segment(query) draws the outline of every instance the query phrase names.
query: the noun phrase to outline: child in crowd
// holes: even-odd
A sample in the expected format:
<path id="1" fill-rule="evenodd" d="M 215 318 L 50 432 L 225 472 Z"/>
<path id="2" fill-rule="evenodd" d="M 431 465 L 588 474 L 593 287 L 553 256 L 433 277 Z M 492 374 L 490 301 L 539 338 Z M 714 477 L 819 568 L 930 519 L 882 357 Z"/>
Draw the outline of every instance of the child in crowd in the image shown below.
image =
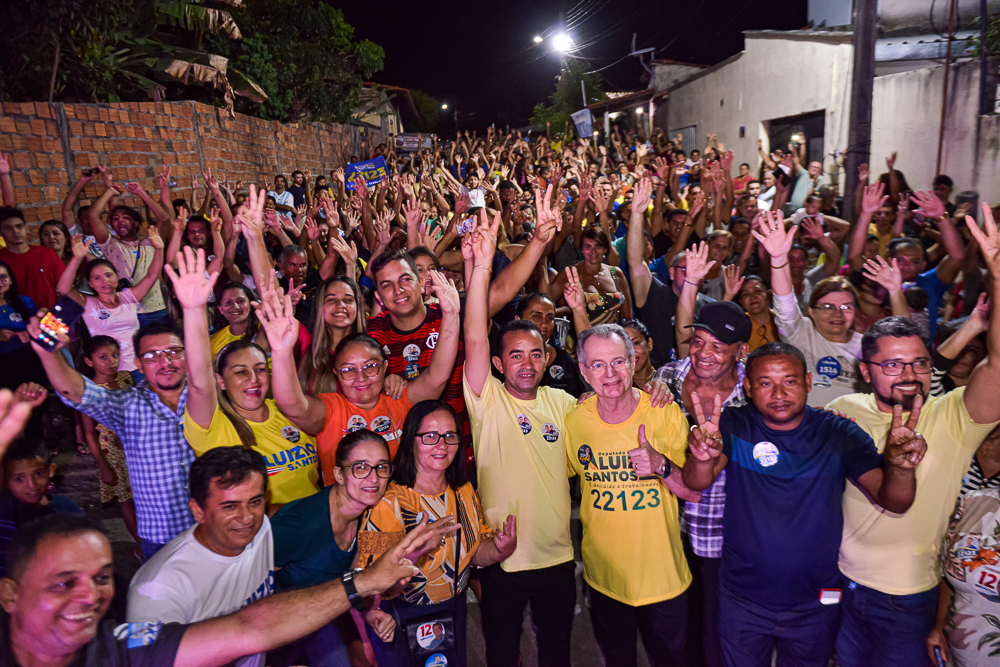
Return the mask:
<path id="1" fill-rule="evenodd" d="M 141 544 L 137 529 L 136 511 L 122 444 L 118 436 L 111 430 L 84 413 L 82 417 L 85 437 L 91 454 L 98 465 L 100 477 L 100 500 L 103 505 L 118 500 L 122 516 L 127 528 L 137 544 Z M 120 347 L 117 341 L 109 336 L 93 336 L 84 343 L 82 351 L 83 367 L 85 371 L 97 385 L 110 389 L 121 389 L 134 386 L 132 375 L 127 371 L 119 371 Z"/>
<path id="2" fill-rule="evenodd" d="M 24 436 L 12 443 L 2 460 L 2 470 L 3 488 L 0 492 L 0 577 L 6 576 L 6 553 L 19 527 L 26 522 L 39 516 L 52 513 L 73 514 L 82 514 L 81 510 L 69 497 L 47 493 L 56 466 L 51 460 L 51 450 L 41 439 L 29 436 Z"/>

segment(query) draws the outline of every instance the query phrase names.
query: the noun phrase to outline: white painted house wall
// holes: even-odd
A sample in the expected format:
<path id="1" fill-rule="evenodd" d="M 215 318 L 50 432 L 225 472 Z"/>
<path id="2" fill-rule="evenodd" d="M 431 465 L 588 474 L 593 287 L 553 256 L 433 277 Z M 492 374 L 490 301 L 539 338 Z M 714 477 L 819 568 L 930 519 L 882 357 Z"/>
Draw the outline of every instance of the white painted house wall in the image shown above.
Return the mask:
<path id="1" fill-rule="evenodd" d="M 715 132 L 726 147 L 734 151 L 736 163 L 747 162 L 755 168 L 759 165 L 755 139 L 762 138 L 767 149 L 766 120 L 825 110 L 825 169 L 829 172 L 833 166 L 831 151 L 847 149 L 852 51 L 848 36 L 838 44 L 829 36 L 806 37 L 801 34 L 746 33 L 746 50 L 710 72 L 674 87 L 663 103 L 667 104 L 667 130 L 697 125 L 699 149 L 704 147 L 706 132 Z M 876 175 L 885 169 L 885 159 L 894 149 L 898 154 L 897 168 L 903 171 L 912 189 L 929 189 L 934 175 L 944 67 L 937 67 L 875 77 L 873 95 L 871 162 Z M 964 61 L 952 65 L 947 121 L 941 170 L 955 179 L 955 191 L 978 190 L 981 201 L 1000 202 L 1000 119 L 996 116 L 978 117 L 978 62 Z M 746 138 L 738 138 L 739 126 L 746 126 Z"/>

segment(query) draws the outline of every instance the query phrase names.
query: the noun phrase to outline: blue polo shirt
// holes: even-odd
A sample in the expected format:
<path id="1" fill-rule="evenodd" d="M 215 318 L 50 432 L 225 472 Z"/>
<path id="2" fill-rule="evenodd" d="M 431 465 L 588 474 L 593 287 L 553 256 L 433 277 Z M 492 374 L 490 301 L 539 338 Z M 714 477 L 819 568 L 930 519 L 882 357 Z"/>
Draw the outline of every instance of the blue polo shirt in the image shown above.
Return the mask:
<path id="1" fill-rule="evenodd" d="M 940 307 L 944 296 L 951 285 L 945 283 L 939 278 L 936 267 L 917 276 L 916 284 L 927 292 L 928 300 L 927 311 L 929 315 L 928 339 L 929 345 L 933 348 L 935 339 Z"/>
<path id="2" fill-rule="evenodd" d="M 847 479 L 855 480 L 872 469 L 880 467 L 880 457 L 870 436 L 851 421 L 809 406 L 800 425 L 791 431 L 777 431 L 766 427 L 754 405 L 724 409 L 720 422 L 724 454 L 728 457 L 720 584 L 738 596 L 771 611 L 786 611 L 818 601 L 822 588 L 840 588 L 838 555 L 843 529 L 842 497 Z"/>

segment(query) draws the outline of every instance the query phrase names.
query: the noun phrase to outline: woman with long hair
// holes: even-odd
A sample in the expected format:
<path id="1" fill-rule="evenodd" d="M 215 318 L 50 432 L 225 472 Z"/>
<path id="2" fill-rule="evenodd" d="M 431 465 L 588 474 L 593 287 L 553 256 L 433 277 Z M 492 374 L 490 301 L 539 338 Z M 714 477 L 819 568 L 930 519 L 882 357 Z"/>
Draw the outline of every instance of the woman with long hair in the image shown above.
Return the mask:
<path id="1" fill-rule="evenodd" d="M 39 227 L 39 240 L 42 245 L 50 248 L 67 264 L 71 261 L 73 256 L 71 240 L 71 236 L 67 227 L 61 220 L 55 219 L 51 219 L 42 223 Z"/>
<path id="2" fill-rule="evenodd" d="M 303 391 L 312 395 L 338 391 L 338 383 L 334 368 L 333 354 L 340 342 L 350 334 L 366 333 L 367 327 L 361 292 L 356 282 L 347 276 L 335 275 L 325 280 L 317 290 L 313 303 L 312 332 L 304 332 L 305 345 L 298 369 L 298 379 Z"/>
<path id="3" fill-rule="evenodd" d="M 38 309 L 32 299 L 20 294 L 16 278 L 11 268 L 7 263 L 0 260 L 0 367 L 4 368 L 0 376 L 0 388 L 15 389 L 25 382 L 46 383 L 46 374 L 37 356 L 30 346 L 26 326 Z"/>
<path id="4" fill-rule="evenodd" d="M 215 331 L 211 337 L 211 350 L 213 358 L 228 344 L 240 340 L 254 342 L 268 354 L 269 347 L 252 304 L 258 300 L 255 293 L 242 283 L 229 283 L 223 287 L 216 309 L 217 315 L 213 323 Z"/>
<path id="5" fill-rule="evenodd" d="M 611 247 L 607 234 L 599 227 L 591 226 L 582 232 L 581 251 L 584 257 L 583 261 L 575 265 L 584 291 L 585 306 L 590 324 L 613 323 L 632 317 L 632 304 L 630 290 L 624 275 L 620 268 L 605 263 L 606 256 Z M 547 295 L 555 301 L 562 297 L 566 281 L 566 273 L 562 272 L 549 283 Z"/>
<path id="6" fill-rule="evenodd" d="M 508 516 L 500 531 L 494 532 L 487 522 L 477 493 L 463 475 L 464 458 L 461 434 L 455 409 L 443 401 L 431 400 L 416 404 L 407 416 L 399 448 L 394 458 L 392 482 L 381 501 L 371 508 L 363 520 L 359 536 L 358 567 L 366 568 L 427 516 L 433 522 L 454 520 L 461 529 L 449 534 L 431 551 L 409 555 L 423 574 L 412 578 L 404 588 L 387 590 L 380 608 L 402 623 L 400 630 L 389 640 L 369 631 L 369 637 L 380 667 L 408 667 L 411 663 L 411 651 L 408 645 L 406 627 L 432 619 L 442 621 L 431 636 L 419 636 L 413 655 L 423 660 L 432 653 L 443 653 L 449 665 L 464 666 L 466 657 L 465 636 L 466 604 L 465 592 L 472 566 L 487 567 L 504 560 L 514 552 L 517 544 L 516 516 Z"/>
<path id="7" fill-rule="evenodd" d="M 137 385 L 142 376 L 135 363 L 133 336 L 140 327 L 138 316 L 141 301 L 157 282 L 163 265 L 163 242 L 154 226 L 149 227 L 149 240 L 155 251 L 153 260 L 144 276 L 131 287 L 119 290 L 120 282 L 116 268 L 109 260 L 95 259 L 87 262 L 85 276 L 96 296 L 86 296 L 80 293 L 74 283 L 74 278 L 80 265 L 90 253 L 81 236 L 73 237 L 73 257 L 60 278 L 57 287 L 59 293 L 68 296 L 84 307 L 83 319 L 91 335 L 109 335 L 120 344 L 120 370 L 131 372 Z"/>
<path id="8" fill-rule="evenodd" d="M 183 310 L 185 353 L 188 375 L 188 394 L 184 420 L 185 437 L 195 453 L 200 454 L 218 446 L 229 446 L 237 442 L 260 453 L 268 466 L 270 514 L 286 503 L 315 493 L 319 489 L 315 438 L 299 430 L 282 412 L 273 399 L 266 398 L 272 384 L 265 351 L 251 340 L 239 340 L 228 344 L 212 359 L 206 305 L 218 273 L 205 277 L 205 251 L 186 248 L 177 258 L 178 272 L 167 266 L 167 272 L 173 284 L 175 295 Z"/>

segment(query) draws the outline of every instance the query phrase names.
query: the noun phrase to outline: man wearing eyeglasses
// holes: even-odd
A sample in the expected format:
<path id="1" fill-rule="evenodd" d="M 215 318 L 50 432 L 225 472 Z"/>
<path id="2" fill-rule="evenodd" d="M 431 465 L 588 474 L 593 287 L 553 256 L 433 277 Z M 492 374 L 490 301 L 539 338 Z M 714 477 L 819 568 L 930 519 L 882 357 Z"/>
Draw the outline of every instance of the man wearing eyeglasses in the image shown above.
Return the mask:
<path id="1" fill-rule="evenodd" d="M 138 386 L 113 391 L 98 386 L 69 366 L 60 350 L 69 342 L 64 336 L 52 353 L 32 344 L 61 400 L 69 406 L 86 414 L 118 434 L 122 442 L 134 495 L 138 527 L 144 558 L 148 559 L 167 543 L 194 523 L 188 507 L 188 470 L 196 455 L 184 438 L 183 423 L 188 391 L 183 340 L 170 325 L 156 321 L 141 328 L 134 336 L 137 366 L 146 379 Z M 29 334 L 36 338 L 41 334 L 36 316 L 28 326 Z"/>
<path id="2" fill-rule="evenodd" d="M 973 372 L 967 385 L 929 399 L 932 361 L 919 324 L 905 318 L 891 317 L 879 321 L 863 335 L 861 374 L 871 385 L 873 393 L 847 395 L 831 402 L 828 407 L 846 414 L 871 435 L 881 453 L 884 449 L 894 412 L 920 414 L 915 428 L 927 441 L 927 454 L 916 470 L 916 497 L 910 510 L 901 516 L 871 505 L 861 491 L 848 484 L 843 495 L 844 529 L 838 562 L 845 579 L 843 619 L 836 645 L 838 661 L 842 667 L 919 665 L 929 662 L 924 640 L 934 626 L 939 597 L 939 551 L 963 478 L 978 447 L 1000 419 L 1000 308 L 992 307 L 987 334 L 988 356 Z M 1000 239 L 988 222 L 989 237 L 976 234 L 992 274 L 995 294 L 1000 284 Z"/>
<path id="3" fill-rule="evenodd" d="M 582 496 L 579 516 L 583 525 L 582 550 L 585 582 L 589 588 L 593 630 L 607 665 L 635 665 L 639 631 L 653 666 L 685 664 L 684 649 L 687 632 L 687 589 L 693 579 L 683 552 L 678 511 L 678 498 L 697 500 L 698 494 L 688 490 L 679 477 L 686 454 L 688 424 L 680 408 L 674 403 L 655 408 L 648 395 L 633 388 L 635 350 L 626 330 L 617 325 L 601 324 L 581 332 L 578 342 L 579 369 L 596 394 L 582 403 L 566 417 L 566 450 L 570 475 L 580 475 Z"/>
<path id="4" fill-rule="evenodd" d="M 240 446 L 211 449 L 191 465 L 191 509 L 198 523 L 176 537 L 140 568 L 130 583 L 126 621 L 130 623 L 160 622 L 188 624 L 235 612 L 247 605 L 271 594 L 274 590 L 274 552 L 270 524 L 265 512 L 268 481 L 267 467 L 261 453 Z M 239 667 L 258 667 L 264 665 L 264 653 L 258 653 L 240 660 Z"/>

